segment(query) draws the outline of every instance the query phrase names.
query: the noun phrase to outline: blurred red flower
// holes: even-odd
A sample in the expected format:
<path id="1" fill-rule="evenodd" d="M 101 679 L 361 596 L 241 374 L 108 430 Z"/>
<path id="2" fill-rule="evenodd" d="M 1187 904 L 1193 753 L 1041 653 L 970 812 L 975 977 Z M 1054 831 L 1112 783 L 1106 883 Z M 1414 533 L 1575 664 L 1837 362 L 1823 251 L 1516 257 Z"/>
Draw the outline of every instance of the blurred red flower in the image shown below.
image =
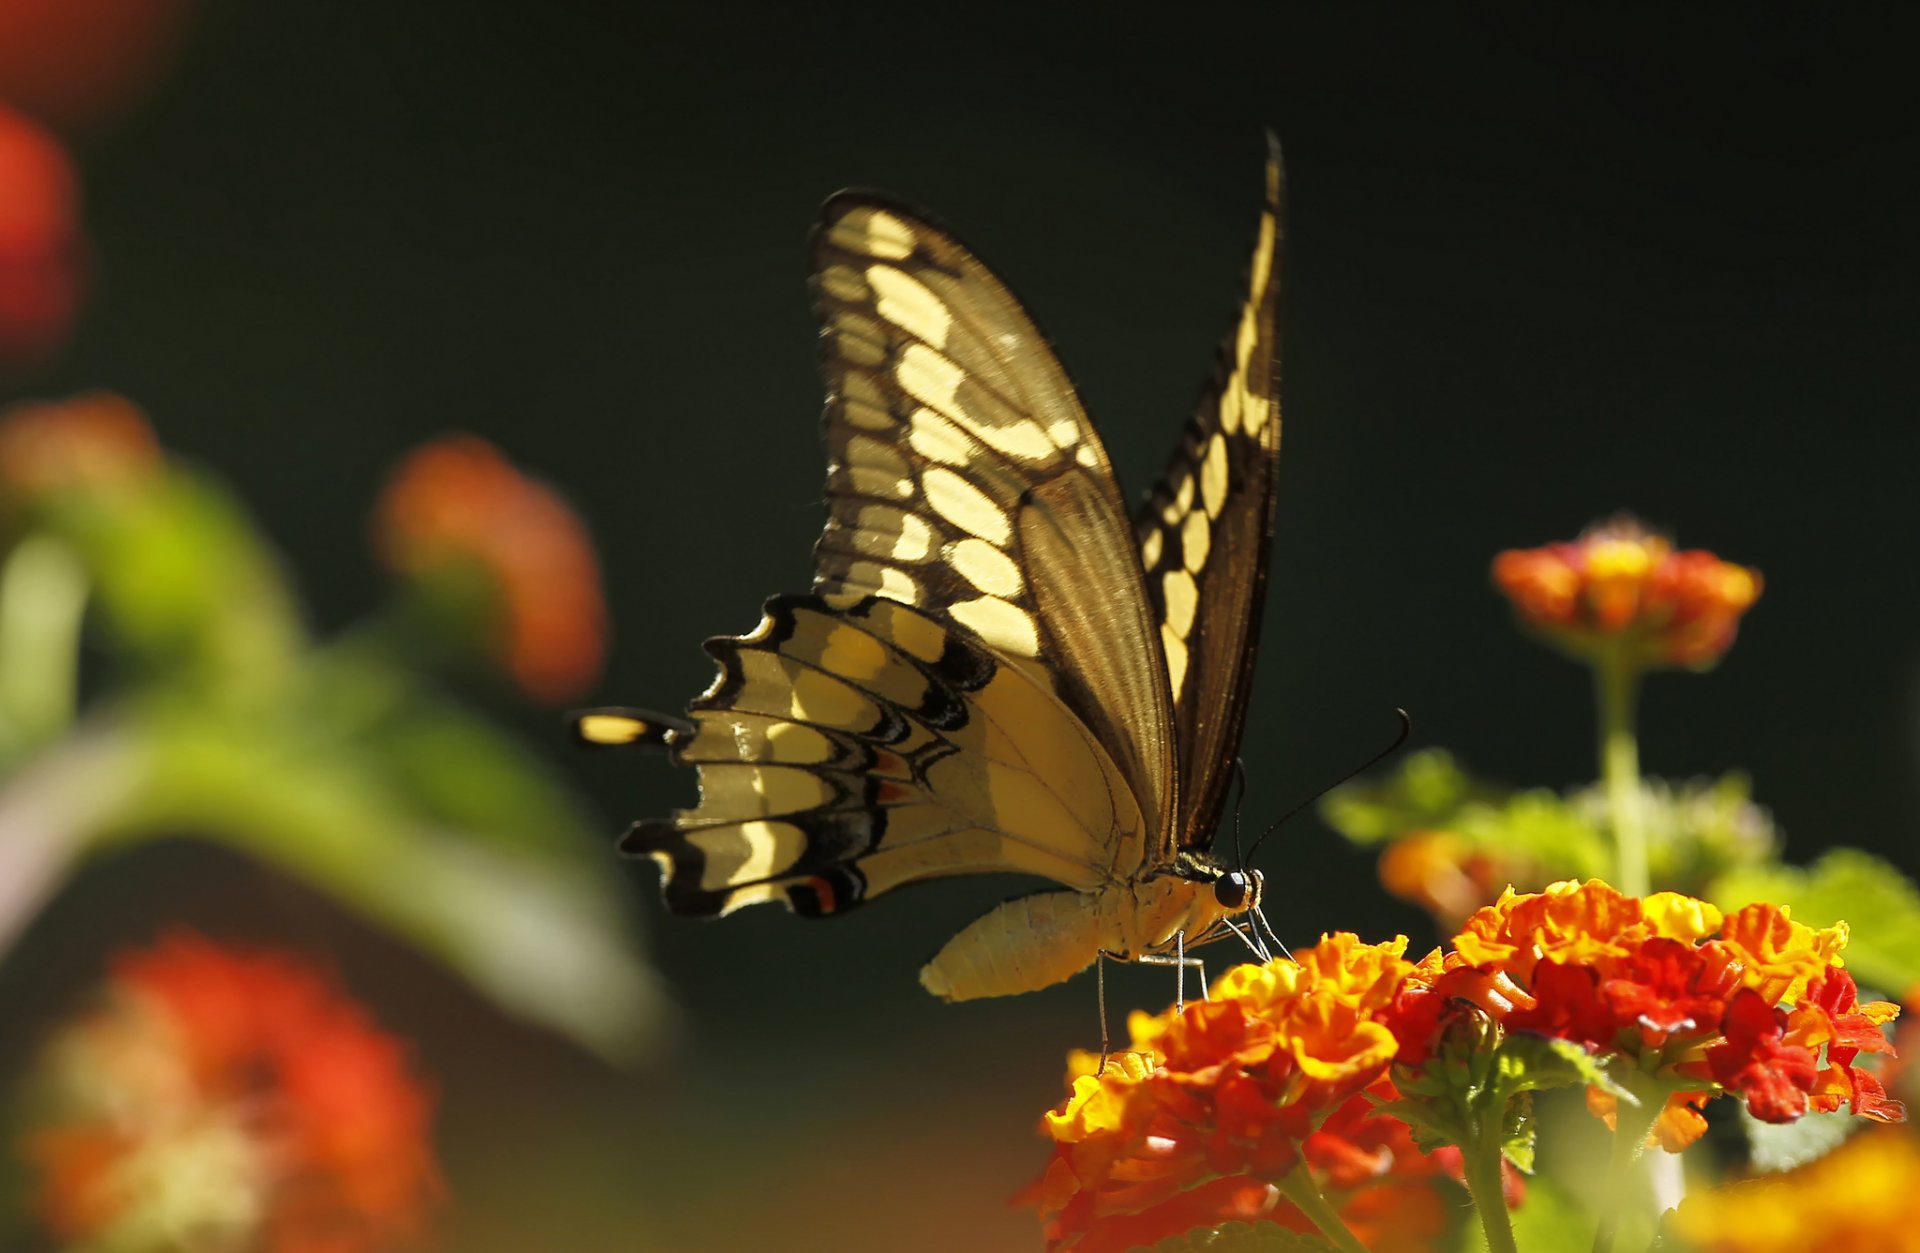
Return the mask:
<path id="1" fill-rule="evenodd" d="M 498 610 L 490 631 L 492 651 L 521 687 L 533 698 L 557 704 L 579 696 L 597 677 L 605 654 L 606 616 L 596 558 L 585 525 L 554 491 L 524 475 L 490 443 L 470 435 L 449 435 L 417 449 L 402 462 L 389 481 L 378 504 L 374 524 L 376 549 L 392 570 L 417 579 L 476 570 L 492 583 Z"/>
<path id="2" fill-rule="evenodd" d="M 84 283 L 85 253 L 79 218 L 80 192 L 76 174 L 61 144 L 27 117 L 0 102 L 0 371 L 17 371 L 44 361 L 65 343 L 78 313 Z M 0 47 L 6 47 L 6 32 L 0 28 Z"/>
<path id="3" fill-rule="evenodd" d="M 1758 572 L 1723 561 L 1706 550 L 1673 551 L 1671 541 L 1626 516 L 1589 529 L 1573 542 L 1499 553 L 1492 568 L 1495 585 L 1511 600 L 1521 620 L 1577 656 L 1589 658 L 1605 650 L 1624 647 L 1636 664 L 1703 668 L 1716 662 L 1733 643 L 1739 619 L 1759 597 L 1763 584 Z"/>
<path id="4" fill-rule="evenodd" d="M 90 129 L 120 113 L 165 70 L 194 6 L 190 0 L 0 0 L 0 97 L 65 130 Z"/>
<path id="5" fill-rule="evenodd" d="M 407 1064 L 404 1048 L 314 968 L 291 954 L 238 950 L 178 931 L 146 949 L 125 952 L 114 962 L 102 1005 L 67 1026 L 49 1047 L 36 1092 L 45 1110 L 21 1146 L 39 1174 L 39 1217 L 55 1238 L 129 1250 L 216 1247 L 275 1253 L 373 1253 L 417 1238 L 442 1189 L 429 1138 L 432 1099 Z"/>

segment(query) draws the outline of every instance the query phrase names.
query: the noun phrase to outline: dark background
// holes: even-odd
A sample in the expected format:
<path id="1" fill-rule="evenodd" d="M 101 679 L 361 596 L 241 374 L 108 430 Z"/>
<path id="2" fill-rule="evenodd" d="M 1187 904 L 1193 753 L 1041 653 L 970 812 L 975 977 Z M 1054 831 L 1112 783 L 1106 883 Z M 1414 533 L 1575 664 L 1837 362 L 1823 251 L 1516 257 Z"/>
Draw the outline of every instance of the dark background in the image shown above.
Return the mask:
<path id="1" fill-rule="evenodd" d="M 1915 873 L 1915 273 L 1910 41 L 1869 8 L 1812 7 L 1793 19 L 1741 8 L 1269 7 L 1174 10 L 215 1 L 145 108 L 82 153 L 99 285 L 68 358 L 34 390 L 42 395 L 107 385 L 139 401 L 174 448 L 217 470 L 245 495 L 299 574 L 321 629 L 353 621 L 381 596 L 363 517 L 386 468 L 401 450 L 453 428 L 478 431 L 564 490 L 594 526 L 618 633 L 602 697 L 675 708 L 708 682 L 699 639 L 754 623 L 759 600 L 803 587 L 821 514 L 813 328 L 804 292 L 807 228 L 827 193 L 878 185 L 929 207 L 990 258 L 1057 341 L 1133 495 L 1156 470 L 1227 327 L 1257 207 L 1263 126 L 1282 137 L 1290 178 L 1284 305 L 1284 456 L 1268 618 L 1246 747 L 1247 815 L 1262 822 L 1362 760 L 1391 734 L 1396 704 L 1480 772 L 1562 787 L 1595 773 L 1587 681 L 1577 668 L 1524 642 L 1489 588 L 1494 552 L 1567 537 L 1623 507 L 1760 570 L 1768 590 L 1720 671 L 1654 679 L 1645 698 L 1643 760 L 1650 773 L 1683 776 L 1744 767 L 1804 858 L 1833 843 L 1874 848 Z M 448 1247 L 965 1249 L 1036 1244 L 1002 1199 L 1040 1166 L 1032 1120 L 1059 1095 L 1060 1054 L 1093 1041 L 1091 981 L 1016 1001 L 941 1007 L 915 981 L 917 965 L 1007 884 L 935 885 L 830 924 L 802 924 L 773 909 L 706 925 L 663 916 L 650 867 L 618 865 L 610 837 L 629 819 L 689 800 L 664 764 L 601 757 L 571 768 L 605 809 L 612 873 L 633 881 L 635 906 L 684 1009 L 679 1051 L 640 1076 L 604 1070 L 566 1045 L 505 1022 L 390 944 L 304 898 L 277 913 L 246 890 L 260 874 L 183 844 L 92 870 L 28 937 L 15 967 L 96 968 L 101 953 L 163 916 L 252 928 L 327 948 L 440 1077 L 456 1205 Z M 1328 928 L 1428 939 L 1310 813 L 1263 849 L 1270 913 L 1290 941 Z M 478 692 L 562 758 L 552 717 Z M 1164 974 L 1115 981 L 1123 1001 L 1158 1007 Z M 25 997 L 27 1013 L 53 1012 L 51 991 Z"/>

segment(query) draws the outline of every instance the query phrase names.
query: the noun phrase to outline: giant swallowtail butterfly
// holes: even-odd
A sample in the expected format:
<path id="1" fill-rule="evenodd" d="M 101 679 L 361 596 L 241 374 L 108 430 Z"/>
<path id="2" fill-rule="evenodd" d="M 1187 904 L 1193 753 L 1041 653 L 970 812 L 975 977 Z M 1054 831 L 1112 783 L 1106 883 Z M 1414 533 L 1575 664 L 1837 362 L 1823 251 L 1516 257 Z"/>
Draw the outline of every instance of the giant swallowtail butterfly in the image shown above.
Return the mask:
<path id="1" fill-rule="evenodd" d="M 1104 447 L 1048 342 L 1001 279 L 948 231 L 889 197 L 845 192 L 826 202 L 813 238 L 812 288 L 822 331 L 828 512 L 811 593 L 774 596 L 751 634 L 708 641 L 720 674 L 681 719 L 589 714 L 579 726 L 588 741 L 660 743 L 698 771 L 699 805 L 632 828 L 621 847 L 660 863 L 666 902 L 677 913 L 711 916 L 774 900 L 807 917 L 838 913 L 904 884 L 945 875 L 1019 871 L 1060 885 L 1006 901 L 961 931 L 921 971 L 924 986 L 952 1000 L 1045 988 L 1107 956 L 1148 959 L 1219 936 L 1258 899 L 1259 881 L 1210 855 L 1244 721 L 1270 546 L 1279 433 L 1276 331 L 1282 169 L 1273 150 L 1246 300 L 1165 473 L 1130 521 Z"/>

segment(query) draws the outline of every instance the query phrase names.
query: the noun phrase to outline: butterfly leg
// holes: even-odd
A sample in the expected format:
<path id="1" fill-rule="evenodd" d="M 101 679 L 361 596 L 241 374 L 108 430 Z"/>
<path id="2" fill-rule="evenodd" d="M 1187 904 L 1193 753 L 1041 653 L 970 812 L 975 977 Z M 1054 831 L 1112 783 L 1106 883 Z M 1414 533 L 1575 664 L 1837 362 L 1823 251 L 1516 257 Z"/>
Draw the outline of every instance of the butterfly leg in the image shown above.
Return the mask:
<path id="1" fill-rule="evenodd" d="M 1096 980 L 1098 1015 L 1100 1022 L 1101 1053 L 1097 1076 L 1104 1074 L 1110 1054 L 1110 1041 L 1106 1003 L 1104 973 L 1108 952 L 1101 948 L 1096 959 Z"/>
<path id="2" fill-rule="evenodd" d="M 1186 956 L 1184 945 L 1184 930 L 1175 932 L 1175 951 L 1172 955 L 1164 954 L 1143 954 L 1137 959 L 1140 963 L 1175 967 L 1176 971 L 1176 1012 L 1185 1011 L 1185 971 L 1189 968 L 1199 970 L 1202 1000 L 1210 1000 L 1210 993 L 1206 983 L 1204 963 L 1201 958 Z"/>

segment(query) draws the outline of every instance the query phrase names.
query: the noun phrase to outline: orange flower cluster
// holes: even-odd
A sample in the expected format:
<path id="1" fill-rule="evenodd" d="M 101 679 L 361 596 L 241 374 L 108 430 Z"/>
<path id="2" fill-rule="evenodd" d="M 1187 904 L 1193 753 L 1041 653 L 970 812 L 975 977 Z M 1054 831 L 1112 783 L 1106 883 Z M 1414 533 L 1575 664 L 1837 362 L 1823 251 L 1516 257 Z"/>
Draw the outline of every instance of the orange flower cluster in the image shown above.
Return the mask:
<path id="1" fill-rule="evenodd" d="M 1495 585 L 1511 600 L 1520 618 L 1578 656 L 1589 657 L 1623 646 L 1638 665 L 1705 667 L 1717 661 L 1733 643 L 1739 619 L 1761 594 L 1762 580 L 1756 571 L 1726 562 L 1705 550 L 1674 551 L 1669 538 L 1650 532 L 1628 517 L 1588 529 L 1574 542 L 1500 553 L 1492 566 Z"/>
<path id="2" fill-rule="evenodd" d="M 40 1174 L 39 1209 L 46 1228 L 63 1242 L 97 1241 L 101 1247 L 161 1247 L 189 1232 L 195 1247 L 251 1248 L 273 1253 L 370 1253 L 414 1240 L 441 1188 L 428 1136 L 432 1101 L 406 1067 L 403 1048 L 311 967 L 288 955 L 234 951 L 191 934 L 174 934 L 148 950 L 125 953 L 114 965 L 105 1006 L 69 1027 L 49 1050 L 44 1091 L 51 1114 L 21 1146 Z"/>
<path id="3" fill-rule="evenodd" d="M 1307 1218 L 1282 1199 L 1278 1183 L 1303 1162 L 1337 1189 L 1356 1191 L 1345 1208 L 1354 1225 L 1371 1229 L 1378 1248 L 1415 1247 L 1445 1226 L 1440 1201 L 1419 1183 L 1439 1167 L 1413 1150 L 1403 1123 L 1375 1114 L 1365 1093 L 1392 1096 L 1385 1077 L 1400 1045 L 1380 1018 L 1414 968 L 1403 956 L 1406 939 L 1372 946 L 1340 933 L 1289 960 L 1235 968 L 1216 982 L 1209 999 L 1154 1017 L 1137 1013 L 1130 1024 L 1133 1051 L 1113 1056 L 1103 1074 L 1081 1073 L 1068 1100 L 1043 1121 L 1057 1148 L 1045 1173 L 1020 1198 L 1040 1210 L 1050 1248 L 1090 1253 L 1118 1253 L 1202 1226 L 1261 1218 L 1308 1231 Z M 1361 1191 L 1369 1185 L 1390 1189 L 1385 1196 Z"/>
<path id="4" fill-rule="evenodd" d="M 65 341 L 78 313 L 84 281 L 85 251 L 79 223 L 79 185 L 71 163 L 59 142 L 24 115 L 0 103 L 0 370 L 36 365 L 52 355 Z"/>
<path id="5" fill-rule="evenodd" d="M 1537 894 L 1507 893 L 1471 916 L 1450 947 L 1409 963 L 1404 938 L 1372 946 L 1340 933 L 1288 960 L 1235 968 L 1214 983 L 1209 1000 L 1130 1022 L 1133 1051 L 1111 1059 L 1103 1074 L 1083 1060 L 1069 1099 L 1043 1121 L 1056 1147 L 1046 1172 L 1021 1197 L 1040 1211 L 1050 1249 L 1116 1253 L 1202 1227 L 1258 1219 L 1306 1230 L 1306 1214 L 1287 1203 L 1300 1166 L 1370 1248 L 1414 1246 L 1443 1230 L 1446 1210 L 1430 1185 L 1438 1173 L 1460 1177 L 1457 1147 L 1422 1155 L 1406 1125 L 1376 1104 L 1455 1080 L 1448 1051 L 1468 1039 L 1487 1049 L 1520 1034 L 1567 1040 L 1624 1072 L 1649 1077 L 1668 1103 L 1652 1137 L 1673 1152 L 1696 1140 L 1706 1126 L 1696 1107 L 1722 1091 L 1737 1097 L 1758 1117 L 1776 1123 L 1842 1107 L 1881 1122 L 1905 1117 L 1871 1073 L 1853 1065 L 1860 1054 L 1889 1050 L 1879 1028 L 1899 1012 L 1890 1003 L 1861 1003 L 1839 960 L 1845 926 L 1819 931 L 1794 922 L 1782 907 L 1756 903 L 1729 915 L 1702 901 L 1667 892 L 1637 900 L 1595 881 L 1558 883 Z M 1609 1115 L 1612 1100 L 1599 1092 L 1589 1103 Z"/>
<path id="6" fill-rule="evenodd" d="M 1707 1125 L 1695 1106 L 1716 1090 L 1736 1095 L 1759 1120 L 1781 1122 L 1848 1104 L 1854 1113 L 1883 1122 L 1905 1116 L 1872 1073 L 1852 1065 L 1860 1053 L 1890 1051 L 1879 1027 L 1899 1014 L 1890 1002 L 1859 1003 L 1855 985 L 1838 960 L 1847 938 L 1845 924 L 1820 931 L 1792 921 L 1786 908 L 1757 902 L 1728 916 L 1704 901 L 1669 892 L 1633 899 L 1598 881 L 1558 883 L 1534 895 L 1509 892 L 1471 916 L 1446 956 L 1429 955 L 1395 1005 L 1395 1020 L 1407 1063 L 1422 1061 L 1443 1018 L 1468 1003 L 1506 1029 L 1571 1040 L 1595 1053 L 1630 1056 L 1642 1071 L 1698 1087 L 1674 1094 L 1653 1135 L 1673 1152 L 1696 1140 Z M 1596 1095 L 1595 1109 L 1610 1114 L 1610 1102 Z"/>
<path id="7" fill-rule="evenodd" d="M 375 517 L 376 548 L 391 568 L 408 576 L 429 575 L 463 565 L 479 569 L 497 587 L 500 612 L 495 645 L 501 661 L 524 690 L 536 699 L 558 704 L 581 694 L 598 675 L 605 649 L 606 614 L 593 547 L 582 521 L 552 490 L 524 476 L 495 447 L 478 437 L 448 436 L 417 449 L 400 465 L 383 492 Z"/>
<path id="8" fill-rule="evenodd" d="M 24 402 L 0 410 L 0 497 L 10 504 L 68 491 L 111 490 L 146 480 L 153 475 L 163 460 L 159 445 L 142 411 L 130 401 L 112 393 L 96 392 L 57 402 Z"/>

